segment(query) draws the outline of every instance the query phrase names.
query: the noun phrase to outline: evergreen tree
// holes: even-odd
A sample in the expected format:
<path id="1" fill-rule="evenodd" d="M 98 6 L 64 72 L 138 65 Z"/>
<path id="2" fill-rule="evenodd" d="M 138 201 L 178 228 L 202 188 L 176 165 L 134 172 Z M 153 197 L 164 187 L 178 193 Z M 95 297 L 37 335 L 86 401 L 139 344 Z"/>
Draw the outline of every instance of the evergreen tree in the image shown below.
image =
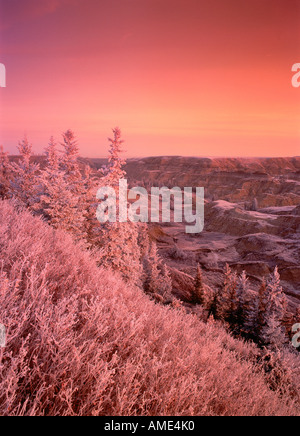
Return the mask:
<path id="1" fill-rule="evenodd" d="M 100 225 L 99 232 L 99 248 L 100 246 L 99 259 L 100 263 L 119 271 L 126 280 L 138 286 L 142 286 L 142 260 L 141 250 L 138 244 L 139 234 L 137 223 L 129 222 L 117 222 L 113 223 L 107 222 Z M 119 186 L 119 180 L 126 177 L 126 172 L 122 169 L 126 161 L 120 157 L 121 149 L 121 145 L 124 141 L 121 138 L 121 132 L 118 127 L 113 130 L 114 135 L 113 139 L 109 139 L 110 144 L 109 155 L 109 167 L 106 169 L 105 174 L 101 181 L 101 185 L 111 187 L 115 189 Z"/>
<path id="2" fill-rule="evenodd" d="M 268 346 L 275 349 L 280 348 L 286 343 L 286 339 L 285 330 L 281 322 L 273 312 L 267 320 L 265 325 L 262 331 L 262 335 L 263 343 Z"/>
<path id="3" fill-rule="evenodd" d="M 100 229 L 100 224 L 96 217 L 96 211 L 98 205 L 96 201 L 96 197 L 98 186 L 98 180 L 92 175 L 92 171 L 90 165 L 86 165 L 84 170 L 83 185 L 83 195 L 82 199 L 83 215 L 83 237 L 87 245 L 87 248 L 91 248 L 95 247 L 99 245 Z"/>
<path id="4" fill-rule="evenodd" d="M 78 160 L 79 154 L 79 149 L 77 141 L 74 133 L 72 130 L 68 130 L 62 134 L 63 138 L 63 142 L 61 144 L 63 148 L 63 154 L 61 160 L 61 167 L 65 174 L 66 181 L 67 181 L 73 191 L 76 191 L 77 185 L 81 180 L 81 174 L 79 168 Z"/>
<path id="5" fill-rule="evenodd" d="M 59 169 L 59 161 L 55 142 L 53 137 L 51 137 L 49 142 L 45 149 L 44 153 L 46 157 L 46 166 L 40 171 L 39 180 L 41 185 L 40 208 L 45 217 L 57 228 L 55 221 L 60 219 L 61 212 L 59 204 L 61 203 L 63 208 L 64 202 L 62 201 L 65 184 L 62 173 Z"/>
<path id="6" fill-rule="evenodd" d="M 192 303 L 197 304 L 204 306 L 207 302 L 206 299 L 206 295 L 205 288 L 203 282 L 202 270 L 201 269 L 200 264 L 198 264 L 197 267 L 197 271 L 196 276 L 194 280 L 194 286 L 192 294 Z"/>
<path id="7" fill-rule="evenodd" d="M 4 146 L 0 146 L 0 198 L 5 199 L 9 197 L 10 184 L 10 180 L 12 171 L 12 167 L 9 161 L 8 154 L 9 153 L 4 152 L 3 147 Z"/>
<path id="8" fill-rule="evenodd" d="M 109 166 L 105 169 L 105 173 L 104 182 L 106 186 L 117 187 L 119 184 L 119 180 L 124 178 L 126 174 L 123 168 L 127 161 L 121 157 L 122 149 L 122 145 L 125 141 L 121 139 L 121 130 L 117 127 L 113 129 L 113 138 L 108 138 L 110 143 L 109 154 Z"/>
<path id="9" fill-rule="evenodd" d="M 160 291 L 164 299 L 165 304 L 167 302 L 171 303 L 173 299 L 172 296 L 172 281 L 171 277 L 170 270 L 167 265 L 163 262 L 161 262 L 160 289 Z"/>
<path id="10" fill-rule="evenodd" d="M 148 230 L 148 224 L 146 223 L 142 223 L 142 222 L 138 224 L 138 244 L 140 248 L 141 254 L 141 261 L 148 255 L 150 248 L 150 240 Z"/>
<path id="11" fill-rule="evenodd" d="M 40 172 L 39 179 L 42 186 L 42 192 L 40 206 L 45 216 L 54 228 L 60 228 L 72 234 L 75 239 L 82 239 L 83 233 L 84 209 L 83 211 L 84 197 L 83 184 L 79 169 L 77 162 L 78 151 L 77 144 L 74 139 L 74 135 L 70 130 L 63 134 L 65 148 L 65 153 L 60 161 L 55 143 L 52 136 L 48 145 L 45 150 L 46 158 L 46 168 Z"/>
<path id="12" fill-rule="evenodd" d="M 23 140 L 19 142 L 18 147 L 20 158 L 18 162 L 12 165 L 13 172 L 12 177 L 10 188 L 10 194 L 21 204 L 27 206 L 25 207 L 33 208 L 38 201 L 38 188 L 36 185 L 36 179 L 37 173 L 39 169 L 39 165 L 32 162 L 32 146 L 29 142 L 26 135 Z"/>
<path id="13" fill-rule="evenodd" d="M 228 287 L 228 298 L 227 302 L 228 306 L 228 309 L 225 309 L 225 319 L 232 327 L 236 327 L 238 323 L 238 307 L 237 286 L 237 274 L 233 273 L 232 277 L 232 281 Z M 226 291 L 225 294 L 226 296 Z"/>
<path id="14" fill-rule="evenodd" d="M 254 291 L 249 290 L 248 294 L 247 299 L 243 308 L 243 321 L 241 329 L 242 333 L 247 335 L 247 337 L 253 340 L 257 340 L 257 335 L 256 328 L 257 330 L 258 308 L 258 300 L 257 296 Z"/>
<path id="15" fill-rule="evenodd" d="M 57 150 L 57 145 L 55 141 L 53 136 L 51 136 L 50 139 L 48 146 L 45 149 L 46 160 L 47 168 L 53 172 L 54 175 L 58 170 L 59 168 L 59 158 Z"/>
<path id="16" fill-rule="evenodd" d="M 70 190 L 64 176 L 64 172 L 58 171 L 55 178 L 53 178 L 53 174 L 46 170 L 41 172 L 40 180 L 43 185 L 43 194 L 41 197 L 40 207 L 41 207 L 45 216 L 53 227 L 58 229 L 62 229 L 72 234 L 76 239 L 80 239 L 82 222 L 83 217 L 80 216 L 77 212 L 78 199 L 77 199 Z"/>
<path id="17" fill-rule="evenodd" d="M 251 293 L 249 289 L 249 281 L 244 270 L 238 278 L 237 285 L 237 307 L 236 318 L 238 329 L 239 331 L 248 335 L 253 335 L 253 331 L 255 324 L 257 316 L 257 309 L 256 300 Z"/>
<path id="18" fill-rule="evenodd" d="M 137 240 L 138 236 L 136 225 L 133 223 L 107 223 L 101 227 L 99 238 L 101 246 L 98 256 L 101 265 L 112 269 L 119 272 L 126 281 L 138 286 L 141 287 L 142 268 L 140 251 L 139 249 Z"/>
<path id="19" fill-rule="evenodd" d="M 221 292 L 222 292 L 221 289 L 219 290 L 214 291 L 214 293 L 213 297 L 209 306 L 208 317 L 209 320 L 212 316 L 215 319 L 219 318 L 218 317 L 218 309 Z"/>
<path id="20" fill-rule="evenodd" d="M 267 311 L 270 313 L 275 314 L 278 319 L 282 321 L 284 317 L 286 309 L 287 304 L 286 303 L 286 298 L 280 283 L 280 275 L 278 271 L 278 267 L 276 265 L 275 269 L 268 282 L 268 300 Z"/>
<path id="21" fill-rule="evenodd" d="M 161 302 L 170 302 L 173 300 L 172 295 L 172 280 L 170 274 L 169 268 L 165 264 L 159 255 L 156 244 L 152 242 L 149 252 L 149 254 L 145 256 L 144 261 L 144 288 L 145 292 L 155 297 L 158 296 L 162 297 Z"/>
<path id="22" fill-rule="evenodd" d="M 266 322 L 266 326 L 263 330 L 262 335 L 265 343 L 275 344 L 275 343 L 279 346 L 286 342 L 286 333 L 284 327 L 284 321 L 286 313 L 287 301 L 282 288 L 280 285 L 280 277 L 277 266 L 276 267 L 268 282 L 268 297 L 266 311 L 267 317 Z M 271 338 L 273 333 L 273 339 Z"/>
<path id="23" fill-rule="evenodd" d="M 160 293 L 161 280 L 160 279 L 160 267 L 161 260 L 158 254 L 156 243 L 152 242 L 150 247 L 149 254 L 145 256 L 144 263 L 144 289 L 146 293 L 151 294 Z"/>
<path id="24" fill-rule="evenodd" d="M 283 324 L 286 313 L 287 302 L 281 286 L 280 285 L 280 277 L 277 266 L 270 277 L 267 284 L 266 301 L 265 308 L 260 315 L 262 319 L 262 325 L 260 337 L 261 341 L 266 345 L 275 346 L 275 345 L 279 347 L 286 342 L 286 332 Z"/>
<path id="25" fill-rule="evenodd" d="M 232 272 L 228 264 L 226 264 L 225 271 L 225 277 L 223 287 L 221 292 L 218 297 L 217 312 L 218 318 L 232 325 L 232 326 L 236 325 L 237 321 L 238 300 L 237 295 L 237 274 Z"/>
<path id="26" fill-rule="evenodd" d="M 266 319 L 267 303 L 268 297 L 267 292 L 267 286 L 265 278 L 264 278 L 260 287 L 259 290 L 257 298 L 257 316 L 255 324 L 255 330 L 254 328 L 256 338 L 258 339 L 261 337 L 262 333 L 263 330 L 266 325 Z"/>
<path id="27" fill-rule="evenodd" d="M 247 298 L 248 287 L 249 285 L 247 276 L 245 271 L 244 270 L 240 276 L 239 274 L 237 285 L 237 297 L 238 301 L 239 309 L 243 307 L 245 302 Z"/>

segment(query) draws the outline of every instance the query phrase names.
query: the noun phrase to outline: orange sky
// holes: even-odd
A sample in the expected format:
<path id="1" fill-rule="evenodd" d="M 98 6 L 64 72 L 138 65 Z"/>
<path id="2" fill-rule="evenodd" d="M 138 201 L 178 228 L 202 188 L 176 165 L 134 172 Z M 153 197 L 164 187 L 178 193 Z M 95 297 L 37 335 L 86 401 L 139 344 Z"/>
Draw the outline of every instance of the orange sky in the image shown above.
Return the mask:
<path id="1" fill-rule="evenodd" d="M 106 157 L 109 137 L 114 126 L 122 128 L 127 156 L 171 155 L 218 156 L 285 156 L 300 155 L 300 88 L 291 87 L 292 65 L 300 61 L 300 0 L 41 0 L 0 0 L 0 62 L 5 64 L 7 71 L 7 88 L 0 88 L 0 143 L 11 152 L 15 152 L 17 141 L 27 134 L 37 153 L 41 151 L 52 134 L 60 141 L 60 132 L 72 128 L 78 137 L 82 156 Z"/>

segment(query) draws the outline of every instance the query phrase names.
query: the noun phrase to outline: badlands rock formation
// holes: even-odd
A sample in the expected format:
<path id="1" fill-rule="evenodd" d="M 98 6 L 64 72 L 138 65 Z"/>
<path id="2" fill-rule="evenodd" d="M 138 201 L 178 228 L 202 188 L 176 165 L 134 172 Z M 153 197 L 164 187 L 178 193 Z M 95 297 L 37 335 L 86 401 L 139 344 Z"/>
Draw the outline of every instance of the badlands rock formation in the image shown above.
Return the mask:
<path id="1" fill-rule="evenodd" d="M 129 160 L 126 169 L 130 178 L 150 184 L 154 187 L 159 181 L 160 185 L 187 187 L 204 186 L 207 198 L 221 199 L 231 202 L 245 202 L 251 204 L 256 197 L 259 207 L 300 205 L 300 157 L 290 158 L 251 158 L 247 159 L 239 158 L 201 158 L 179 157 L 152 157 L 154 158 L 134 159 Z"/>
<path id="2" fill-rule="evenodd" d="M 180 283 L 186 283 L 183 299 L 187 300 L 187 290 L 191 285 L 191 279 L 195 273 L 197 262 L 202 265 L 207 286 L 218 287 L 223 281 L 223 268 L 226 262 L 239 273 L 245 270 L 250 278 L 253 289 L 258 287 L 263 277 L 268 275 L 277 265 L 281 274 L 282 284 L 293 309 L 299 304 L 300 296 L 300 158 L 230 159 L 220 159 L 171 157 L 156 157 L 141 159 L 133 159 L 128 162 L 126 169 L 132 185 L 157 186 L 204 187 L 206 200 L 205 211 L 205 229 L 200 235 L 186 235 L 183 224 L 152 226 L 151 234 L 158 244 L 161 254 L 172 269 L 176 294 L 180 293 Z"/>

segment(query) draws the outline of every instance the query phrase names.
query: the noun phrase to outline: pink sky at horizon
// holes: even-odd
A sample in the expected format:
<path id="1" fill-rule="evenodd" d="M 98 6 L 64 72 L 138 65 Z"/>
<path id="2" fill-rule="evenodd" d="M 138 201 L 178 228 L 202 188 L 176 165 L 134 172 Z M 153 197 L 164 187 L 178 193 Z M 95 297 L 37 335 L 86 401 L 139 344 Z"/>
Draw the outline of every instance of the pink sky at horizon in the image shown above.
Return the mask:
<path id="1" fill-rule="evenodd" d="M 300 0 L 129 0 L 4 0 L 0 0 L 0 62 L 6 65 L 8 87 L 0 89 L 0 142 L 10 153 L 15 153 L 17 143 L 26 133 L 36 153 L 41 153 L 52 134 L 59 143 L 61 133 L 69 128 L 75 131 L 82 155 L 89 157 L 107 157 L 108 138 L 114 126 L 121 127 L 128 157 L 162 155 L 211 156 L 300 156 L 300 88 L 292 88 L 292 65 L 300 61 Z"/>

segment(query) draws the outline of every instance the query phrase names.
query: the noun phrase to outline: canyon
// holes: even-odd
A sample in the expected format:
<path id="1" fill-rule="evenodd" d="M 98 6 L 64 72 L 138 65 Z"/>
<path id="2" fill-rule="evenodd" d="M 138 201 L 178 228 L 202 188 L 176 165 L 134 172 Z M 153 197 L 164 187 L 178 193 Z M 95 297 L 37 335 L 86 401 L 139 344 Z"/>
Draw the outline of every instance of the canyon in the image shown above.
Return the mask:
<path id="1" fill-rule="evenodd" d="M 197 262 L 202 266 L 205 283 L 212 288 L 220 287 L 224 278 L 223 271 L 227 262 L 234 271 L 240 273 L 245 270 L 250 280 L 253 290 L 257 290 L 263 278 L 267 276 L 278 266 L 283 288 L 288 298 L 291 309 L 294 311 L 300 301 L 300 157 L 286 158 L 205 158 L 175 157 L 152 157 L 128 160 L 126 170 L 131 185 L 139 184 L 143 186 L 192 187 L 203 186 L 205 190 L 205 210 L 204 229 L 202 233 L 193 235 L 186 235 L 183 223 L 171 223 L 158 225 L 150 224 L 150 235 L 157 243 L 160 253 L 171 269 L 175 294 L 184 301 L 189 301 L 189 290 L 193 285 L 193 278 L 196 272 Z"/>

